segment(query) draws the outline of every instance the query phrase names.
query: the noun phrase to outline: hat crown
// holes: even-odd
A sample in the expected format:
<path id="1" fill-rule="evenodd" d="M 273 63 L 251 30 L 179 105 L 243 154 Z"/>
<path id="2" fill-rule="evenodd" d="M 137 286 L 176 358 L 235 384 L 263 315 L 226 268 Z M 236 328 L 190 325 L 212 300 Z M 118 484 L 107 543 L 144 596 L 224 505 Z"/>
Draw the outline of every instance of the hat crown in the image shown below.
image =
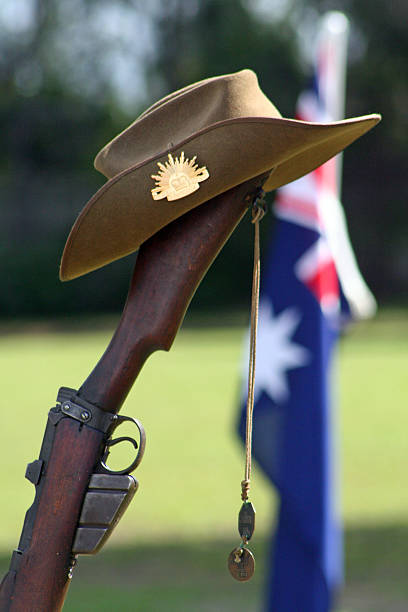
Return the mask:
<path id="1" fill-rule="evenodd" d="M 182 143 L 198 133 L 220 122 L 247 117 L 256 117 L 281 118 L 280 113 L 259 87 L 257 76 L 252 70 L 246 69 L 235 73 L 207 79 L 179 90 L 163 98 L 145 111 L 125 130 L 104 147 L 95 158 L 95 167 L 109 179 L 123 171 L 156 156 L 161 156 L 177 148 Z"/>
<path id="2" fill-rule="evenodd" d="M 160 229 L 203 203 L 252 178 L 273 170 L 263 186 L 265 191 L 276 189 L 312 171 L 374 126 L 381 119 L 377 114 L 326 124 L 283 118 L 259 87 L 256 75 L 249 69 L 237 73 L 209 79 L 196 83 L 167 96 L 143 112 L 135 122 L 104 147 L 95 160 L 96 168 L 109 178 L 81 211 L 68 237 L 61 263 L 60 278 L 65 281 L 79 276 L 131 253 Z"/>

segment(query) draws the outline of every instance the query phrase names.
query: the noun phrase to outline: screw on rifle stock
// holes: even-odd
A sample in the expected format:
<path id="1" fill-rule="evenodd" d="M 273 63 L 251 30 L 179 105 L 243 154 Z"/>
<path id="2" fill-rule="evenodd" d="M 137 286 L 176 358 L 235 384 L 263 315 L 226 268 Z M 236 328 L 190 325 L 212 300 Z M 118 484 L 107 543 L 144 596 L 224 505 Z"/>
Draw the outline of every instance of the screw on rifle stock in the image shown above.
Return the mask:
<path id="1" fill-rule="evenodd" d="M 71 580 L 73 576 L 73 571 L 75 567 L 77 564 L 77 559 L 74 555 L 73 557 L 72 555 L 70 565 L 68 571 L 68 579 Z"/>
<path id="2" fill-rule="evenodd" d="M 65 402 L 62 406 L 62 411 L 67 414 L 71 417 L 84 423 L 88 422 L 92 417 L 92 412 L 89 410 L 78 405 L 74 404 L 70 402 Z"/>

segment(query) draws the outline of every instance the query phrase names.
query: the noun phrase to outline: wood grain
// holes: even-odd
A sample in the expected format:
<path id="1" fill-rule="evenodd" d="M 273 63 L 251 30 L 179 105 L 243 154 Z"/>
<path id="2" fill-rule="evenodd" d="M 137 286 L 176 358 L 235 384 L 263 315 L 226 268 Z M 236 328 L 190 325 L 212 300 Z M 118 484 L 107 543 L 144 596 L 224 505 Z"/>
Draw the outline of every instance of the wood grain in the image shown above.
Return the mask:
<path id="1" fill-rule="evenodd" d="M 154 350 L 169 350 L 183 319 L 191 299 L 207 270 L 245 213 L 252 200 L 251 196 L 269 175 L 264 175 L 241 185 L 196 208 L 166 227 L 146 242 L 140 249 L 123 314 L 116 331 L 106 351 L 78 392 L 81 397 L 107 411 L 118 412 L 146 359 Z M 69 583 L 68 573 L 71 561 L 71 549 L 88 481 L 101 455 L 103 434 L 66 416 L 57 424 L 51 456 L 46 466 L 29 548 L 23 552 L 18 573 L 9 572 L 3 582 L 0 600 L 0 612 L 55 612 L 61 610 Z"/>

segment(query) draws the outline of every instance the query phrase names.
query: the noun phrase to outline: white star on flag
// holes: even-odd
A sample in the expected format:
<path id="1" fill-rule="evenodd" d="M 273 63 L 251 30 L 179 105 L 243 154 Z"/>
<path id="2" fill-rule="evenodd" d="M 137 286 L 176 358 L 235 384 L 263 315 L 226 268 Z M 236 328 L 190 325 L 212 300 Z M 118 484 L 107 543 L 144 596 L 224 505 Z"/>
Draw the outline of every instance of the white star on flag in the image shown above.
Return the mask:
<path id="1" fill-rule="evenodd" d="M 302 346 L 290 341 L 301 320 L 301 313 L 295 308 L 287 308 L 274 318 L 271 301 L 264 299 L 260 302 L 259 311 L 259 320 L 257 344 L 254 399 L 255 403 L 263 390 L 277 403 L 289 399 L 289 389 L 287 381 L 287 371 L 296 368 L 301 367 L 310 362 L 311 356 L 310 352 Z"/>

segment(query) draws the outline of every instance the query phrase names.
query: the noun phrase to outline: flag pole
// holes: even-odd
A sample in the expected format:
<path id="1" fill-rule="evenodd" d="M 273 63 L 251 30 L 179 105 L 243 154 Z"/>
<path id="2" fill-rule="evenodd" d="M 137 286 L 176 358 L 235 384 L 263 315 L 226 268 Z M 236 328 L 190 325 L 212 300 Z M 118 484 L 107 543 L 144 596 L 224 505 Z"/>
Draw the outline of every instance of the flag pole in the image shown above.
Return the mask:
<path id="1" fill-rule="evenodd" d="M 319 86 L 319 95 L 327 114 L 326 119 L 332 121 L 343 120 L 345 111 L 346 77 L 348 40 L 349 36 L 349 20 L 344 14 L 338 11 L 330 11 L 323 16 L 320 21 L 319 33 L 317 39 L 317 62 L 321 63 Z M 342 165 L 342 153 L 336 156 L 336 170 L 337 192 L 338 198 L 341 199 Z"/>
<path id="2" fill-rule="evenodd" d="M 341 153 L 333 160 L 329 160 L 325 165 L 327 171 L 336 173 L 332 178 L 337 188 L 336 197 L 330 201 L 326 196 L 320 211 L 325 219 L 327 239 L 330 245 L 344 294 L 348 301 L 353 316 L 356 320 L 368 318 L 374 315 L 376 311 L 376 301 L 361 275 L 348 237 L 347 224 L 341 203 L 342 169 L 343 154 Z M 338 11 L 330 11 L 321 18 L 318 32 L 315 59 L 318 76 L 318 95 L 320 102 L 320 106 L 325 112 L 324 120 L 335 121 L 344 119 L 346 84 L 347 50 L 350 25 L 348 18 L 342 13 Z"/>

